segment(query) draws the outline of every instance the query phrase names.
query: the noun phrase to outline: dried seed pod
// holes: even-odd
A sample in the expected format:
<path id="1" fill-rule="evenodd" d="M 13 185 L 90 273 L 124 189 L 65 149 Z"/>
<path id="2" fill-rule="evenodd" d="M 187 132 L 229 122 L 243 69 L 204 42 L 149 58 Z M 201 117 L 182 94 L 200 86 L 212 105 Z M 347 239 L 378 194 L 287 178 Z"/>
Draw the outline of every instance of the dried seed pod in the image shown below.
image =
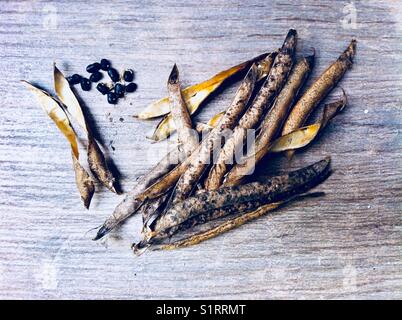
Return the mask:
<path id="1" fill-rule="evenodd" d="M 312 142 L 317 136 L 336 115 L 343 110 L 347 103 L 346 93 L 341 99 L 324 106 L 324 110 L 320 122 L 304 127 L 300 128 L 276 139 L 272 144 L 266 144 L 258 145 L 254 154 L 244 159 L 242 163 L 236 165 L 226 176 L 222 186 L 226 187 L 240 185 L 243 181 L 244 177 L 251 174 L 253 169 L 252 166 L 253 160 L 256 164 L 257 159 L 261 159 L 269 153 L 276 153 L 303 148 Z"/>
<path id="2" fill-rule="evenodd" d="M 81 107 L 75 95 L 68 84 L 68 82 L 60 70 L 54 64 L 54 80 L 55 90 L 57 95 L 70 114 L 74 117 L 80 126 L 84 129 L 87 134 L 88 140 L 88 148 L 87 152 L 88 158 L 88 163 L 91 171 L 98 180 L 106 187 L 113 192 L 118 193 L 115 188 L 115 178 L 107 165 L 105 157 L 98 145 L 91 132 L 90 128 L 87 123 Z"/>
<path id="3" fill-rule="evenodd" d="M 77 187 L 81 196 L 82 201 L 83 201 L 85 208 L 89 209 L 90 203 L 92 199 L 95 189 L 94 183 L 92 179 L 87 172 L 81 165 L 76 157 L 72 154 L 73 163 L 73 167 L 75 172 L 75 178 Z"/>
<path id="4" fill-rule="evenodd" d="M 241 203 L 252 201 L 261 201 L 265 203 L 275 202 L 281 200 L 298 193 L 307 185 L 312 185 L 324 176 L 328 174 L 330 165 L 330 158 L 326 158 L 307 167 L 282 175 L 271 178 L 266 183 L 255 182 L 239 186 L 221 188 L 217 190 L 201 192 L 181 202 L 176 203 L 171 207 L 150 226 L 151 231 L 147 234 L 146 239 L 148 240 L 170 228 L 178 225 L 190 218 L 211 210 L 222 208 L 229 206 L 235 206 Z"/>
<path id="5" fill-rule="evenodd" d="M 163 118 L 157 126 L 154 133 L 150 138 L 151 139 L 157 141 L 165 139 L 171 135 L 176 129 L 172 118 L 170 114 Z M 266 55 L 259 56 L 264 58 L 259 59 L 258 57 L 250 61 L 254 61 L 257 66 L 258 73 L 257 78 L 258 81 L 264 79 L 269 72 L 272 65 L 273 61 L 276 56 L 276 52 Z M 193 108 L 188 104 L 193 102 L 191 101 L 185 101 L 189 107 L 190 113 L 193 114 L 197 109 L 194 109 L 193 113 Z M 194 90 L 201 90 L 199 93 L 195 91 L 193 97 L 197 94 L 199 97 L 203 89 L 194 88 Z M 247 70 L 246 67 L 239 71 Z M 200 103 L 206 99 L 202 96 L 203 99 Z M 211 89 L 215 90 L 216 88 L 212 87 Z M 200 106 L 198 104 L 197 108 Z M 183 94 L 184 96 L 184 89 Z"/>
<path id="6" fill-rule="evenodd" d="M 80 105 L 68 82 L 61 71 L 57 68 L 54 63 L 54 85 L 55 91 L 57 96 L 66 108 L 67 110 L 73 117 L 85 132 L 89 131 L 88 130 L 86 121 Z"/>
<path id="7" fill-rule="evenodd" d="M 264 60 L 268 56 L 267 52 L 252 59 L 230 68 L 219 73 L 207 80 L 186 88 L 182 90 L 183 97 L 189 109 L 190 114 L 193 114 L 199 107 L 202 102 L 226 80 L 232 76 L 244 70 L 247 70 L 253 62 L 259 62 Z M 134 117 L 141 119 L 149 119 L 165 115 L 170 113 L 169 97 L 165 97 L 151 104 Z M 266 61 L 261 67 L 261 69 L 266 68 Z M 264 71 L 261 72 L 263 75 Z"/>
<path id="8" fill-rule="evenodd" d="M 128 192 L 123 200 L 115 209 L 113 213 L 103 224 L 98 231 L 94 239 L 97 240 L 101 238 L 133 214 L 143 205 L 143 201 L 136 199 L 136 196 L 145 190 L 149 186 L 162 176 L 169 172 L 173 168 L 175 167 L 177 162 L 180 157 L 181 152 L 178 148 L 174 148 L 171 152 L 166 155 L 158 164 L 151 169 L 149 173 L 143 176 L 132 190 Z"/>
<path id="9" fill-rule="evenodd" d="M 265 203 L 261 201 L 250 201 L 248 202 L 241 203 L 235 206 L 230 206 L 222 208 L 216 209 L 202 213 L 191 218 L 176 226 L 169 228 L 163 232 L 158 233 L 153 237 L 151 241 L 144 240 L 144 241 L 138 244 L 139 248 L 143 247 L 149 244 L 154 244 L 164 239 L 172 237 L 174 234 L 188 230 L 198 225 L 206 223 L 223 217 L 228 216 L 235 214 L 244 213 L 254 210 Z"/>
<path id="10" fill-rule="evenodd" d="M 201 122 L 197 122 L 195 123 L 195 127 L 196 131 L 200 133 L 204 132 L 208 132 L 212 130 L 212 128 L 216 127 L 221 119 L 225 113 L 224 111 L 213 116 L 206 124 Z"/>
<path id="11" fill-rule="evenodd" d="M 189 112 L 181 93 L 178 68 L 175 64 L 170 74 L 167 87 L 168 87 L 170 107 L 171 107 L 171 114 L 176 127 L 178 132 L 178 142 L 182 145 L 184 153 L 189 156 L 194 149 L 198 146 L 198 135 L 193 128 L 192 123 Z"/>
<path id="12" fill-rule="evenodd" d="M 147 199 L 153 199 L 158 197 L 162 195 L 172 188 L 176 183 L 180 177 L 187 169 L 189 164 L 196 159 L 197 155 L 200 150 L 200 144 L 193 152 L 193 153 L 182 162 L 175 167 L 169 172 L 163 176 L 161 178 L 151 185 L 145 190 L 136 195 L 136 199 L 140 201 L 144 201 Z"/>
<path id="13" fill-rule="evenodd" d="M 353 58 L 356 52 L 356 40 L 352 40 L 348 47 L 335 62 L 331 64 L 309 88 L 305 92 L 292 109 L 285 123 L 282 131 L 282 135 L 286 134 L 302 126 L 312 112 L 341 79 L 348 69 L 350 69 L 353 63 Z"/>
<path id="14" fill-rule="evenodd" d="M 289 110 L 299 91 L 308 77 L 312 69 L 314 61 L 314 55 L 302 59 L 296 63 L 292 70 L 286 83 L 277 97 L 272 107 L 266 115 L 260 126 L 260 132 L 255 141 L 255 150 L 262 150 L 264 146 L 269 146 L 277 133 L 280 129 L 287 115 Z M 255 153 L 255 157 L 244 159 L 238 164 L 234 165 L 225 180 L 225 185 L 233 185 L 230 180 L 231 172 L 235 172 L 236 181 L 240 183 L 241 181 L 239 174 L 239 170 L 245 173 L 245 176 L 251 174 L 255 166 L 265 155 L 263 152 Z M 268 151 L 270 149 L 266 148 L 264 150 Z"/>
<path id="15" fill-rule="evenodd" d="M 242 225 L 250 221 L 258 218 L 276 209 L 285 203 L 285 201 L 281 201 L 279 202 L 271 203 L 260 207 L 254 211 L 249 212 L 245 214 L 235 218 L 227 221 L 209 230 L 194 235 L 188 238 L 169 244 L 165 244 L 155 248 L 155 249 L 160 250 L 171 250 L 179 248 L 186 247 L 198 244 L 202 242 L 215 237 L 223 233 L 233 229 Z M 135 253 L 137 249 L 138 250 L 136 246 L 132 246 Z"/>
<path id="16" fill-rule="evenodd" d="M 273 211 L 291 201 L 296 199 L 310 196 L 314 196 L 314 197 L 322 195 L 324 193 L 317 193 L 315 194 L 297 195 L 281 201 L 264 205 L 252 211 L 249 211 L 245 213 L 228 220 L 206 231 L 201 232 L 184 239 L 174 242 L 175 243 L 164 244 L 157 246 L 151 246 L 152 250 L 170 250 L 195 245 L 229 231 L 242 225 L 265 215 L 268 213 Z M 143 251 L 140 247 L 138 251 L 136 244 L 135 246 L 134 244 L 133 249 L 135 253 Z"/>
<path id="17" fill-rule="evenodd" d="M 176 186 L 174 197 L 174 201 L 178 201 L 183 200 L 190 195 L 192 190 L 199 180 L 202 175 L 209 166 L 211 156 L 216 148 L 220 148 L 222 135 L 227 130 L 232 130 L 235 126 L 244 111 L 254 89 L 257 78 L 257 67 L 253 64 L 236 93 L 233 101 L 219 122 L 216 128 L 213 129 L 205 140 L 201 144 L 201 148 L 195 160 L 190 163 L 188 168 L 180 178 Z"/>
<path id="18" fill-rule="evenodd" d="M 108 167 L 106 160 L 103 154 L 94 138 L 88 133 L 88 163 L 91 171 L 100 182 L 111 191 L 115 193 L 119 193 L 118 192 L 115 187 L 115 179 L 112 173 Z"/>
<path id="19" fill-rule="evenodd" d="M 138 200 L 137 197 L 160 178 L 169 173 L 172 169 L 176 167 L 178 162 L 184 156 L 181 150 L 176 147 L 170 152 L 155 166 L 151 169 L 149 173 L 143 176 L 132 190 L 127 193 L 123 200 L 115 209 L 113 213 L 103 224 L 99 229 L 94 239 L 95 240 L 100 239 L 133 214 L 144 204 L 144 200 Z M 152 208 L 150 213 L 144 210 L 143 218 L 144 222 L 147 222 L 152 214 Z M 214 122 L 209 121 L 212 126 Z M 161 196 L 164 196 L 162 192 Z"/>
<path id="20" fill-rule="evenodd" d="M 65 112 L 58 102 L 46 92 L 34 86 L 28 82 L 24 81 L 23 82 L 26 86 L 37 98 L 42 108 L 54 122 L 70 143 L 73 162 L 73 167 L 75 172 L 76 184 L 85 207 L 88 209 L 94 192 L 94 184 L 90 176 L 80 164 L 79 161 L 79 155 L 76 135 Z"/>
<path id="21" fill-rule="evenodd" d="M 240 120 L 232 135 L 225 144 L 216 162 L 212 167 L 206 180 L 205 187 L 209 190 L 216 190 L 222 183 L 224 176 L 228 169 L 228 164 L 230 164 L 236 151 L 242 146 L 246 131 L 256 127 L 265 111 L 270 107 L 275 96 L 282 87 L 292 66 L 296 47 L 297 32 L 291 28 L 286 37 L 284 43 L 280 51 L 275 58 L 273 65 L 267 78 L 251 105 Z"/>

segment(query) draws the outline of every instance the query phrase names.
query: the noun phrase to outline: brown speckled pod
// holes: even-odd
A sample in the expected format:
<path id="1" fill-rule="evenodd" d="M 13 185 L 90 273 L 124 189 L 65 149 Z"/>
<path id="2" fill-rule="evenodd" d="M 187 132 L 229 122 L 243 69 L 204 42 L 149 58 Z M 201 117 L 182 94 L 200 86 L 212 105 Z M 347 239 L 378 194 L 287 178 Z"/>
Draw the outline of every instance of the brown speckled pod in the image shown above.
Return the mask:
<path id="1" fill-rule="evenodd" d="M 297 34 L 296 30 L 291 29 L 287 35 L 283 45 L 275 59 L 269 74 L 266 80 L 249 108 L 239 121 L 239 125 L 235 128 L 233 134 L 225 144 L 216 162 L 212 167 L 206 180 L 205 187 L 209 190 L 215 190 L 221 186 L 224 176 L 228 169 L 228 165 L 232 160 L 236 150 L 242 146 L 246 130 L 254 128 L 257 126 L 266 110 L 270 108 L 275 96 L 283 86 L 292 67 L 295 53 L 297 38 Z"/>

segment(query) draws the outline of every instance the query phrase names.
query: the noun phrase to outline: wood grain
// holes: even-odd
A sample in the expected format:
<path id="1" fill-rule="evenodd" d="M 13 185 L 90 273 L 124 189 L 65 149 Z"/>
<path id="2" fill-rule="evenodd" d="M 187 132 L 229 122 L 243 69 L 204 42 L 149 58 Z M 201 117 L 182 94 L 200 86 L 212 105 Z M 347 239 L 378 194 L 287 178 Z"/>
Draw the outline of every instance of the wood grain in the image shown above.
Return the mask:
<path id="1" fill-rule="evenodd" d="M 357 28 L 344 28 L 342 21 L 347 14 L 348 1 L 243 1 L 233 0 L 203 1 L 133 1 L 122 0 L 89 2 L 85 1 L 6 1 L 0 12 L 0 167 L 0 298 L 78 299 L 83 298 L 153 299 L 158 298 L 254 298 L 337 299 L 341 298 L 402 299 L 402 152 L 402 64 L 402 11 L 399 1 L 354 1 L 357 15 Z M 219 71 L 263 52 L 277 48 L 290 27 L 298 29 L 300 39 L 298 54 L 308 54 L 313 46 L 317 51 L 317 62 L 312 78 L 316 77 L 346 46 L 353 36 L 359 41 L 355 65 L 340 84 L 348 93 L 350 105 L 328 128 L 318 142 L 295 158 L 292 167 L 299 167 L 331 154 L 335 173 L 318 190 L 326 192 L 326 196 L 289 205 L 273 214 L 192 248 L 168 252 L 153 252 L 136 258 L 130 250 L 131 242 L 139 239 L 140 217 L 135 216 L 103 242 L 94 243 L 88 230 L 101 224 L 122 198 L 98 186 L 90 212 L 83 209 L 75 187 L 71 161 L 66 142 L 19 80 L 28 80 L 52 90 L 52 64 L 55 60 L 65 74 L 84 73 L 86 65 L 106 57 L 119 69 L 129 67 L 135 70 L 138 90 L 116 106 L 108 105 L 105 98 L 94 90 L 88 93 L 77 90 L 85 105 L 86 112 L 121 174 L 124 191 L 130 189 L 138 178 L 166 153 L 165 143 L 152 144 L 144 138 L 158 121 L 139 121 L 131 117 L 150 102 L 166 95 L 166 79 L 175 61 L 180 69 L 184 86 L 204 80 Z M 237 86 L 233 85 L 212 100 L 197 116 L 197 120 L 203 120 L 228 106 Z M 274 157 L 259 166 L 260 173 L 271 173 L 288 169 L 283 157 Z M 332 97 L 341 94 L 336 89 Z"/>

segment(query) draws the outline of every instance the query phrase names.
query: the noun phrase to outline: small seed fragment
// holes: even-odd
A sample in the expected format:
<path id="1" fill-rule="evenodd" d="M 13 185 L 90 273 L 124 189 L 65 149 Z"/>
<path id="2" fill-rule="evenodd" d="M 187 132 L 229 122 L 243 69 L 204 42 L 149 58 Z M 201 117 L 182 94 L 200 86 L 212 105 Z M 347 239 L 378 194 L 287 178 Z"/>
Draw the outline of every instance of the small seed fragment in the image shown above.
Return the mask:
<path id="1" fill-rule="evenodd" d="M 92 73 L 89 79 L 90 79 L 91 82 L 96 82 L 100 81 L 103 77 L 103 74 L 101 72 L 97 71 L 97 72 Z"/>
<path id="2" fill-rule="evenodd" d="M 137 84 L 135 83 L 128 83 L 130 84 L 126 85 L 125 90 L 126 92 L 130 93 L 136 91 L 137 87 Z"/>
<path id="3" fill-rule="evenodd" d="M 101 59 L 100 63 L 101 67 L 101 69 L 105 71 L 109 70 L 109 69 L 111 65 L 110 61 L 106 59 Z"/>
<path id="4" fill-rule="evenodd" d="M 97 90 L 103 95 L 107 94 L 110 90 L 108 86 L 104 83 L 99 83 L 96 87 Z"/>
<path id="5" fill-rule="evenodd" d="M 86 71 L 89 73 L 93 73 L 99 71 L 101 67 L 101 66 L 98 62 L 94 62 L 96 63 L 91 64 L 86 67 Z"/>
<path id="6" fill-rule="evenodd" d="M 68 77 L 67 76 L 67 81 L 68 81 L 70 85 L 75 85 L 79 83 L 80 83 L 81 77 L 81 76 L 77 74 L 73 74 L 72 76 Z"/>
<path id="7" fill-rule="evenodd" d="M 115 82 L 119 81 L 120 77 L 120 76 L 117 70 L 113 68 L 109 68 L 108 73 L 109 76 L 113 82 Z"/>
<path id="8" fill-rule="evenodd" d="M 91 81 L 89 79 L 82 77 L 80 81 L 80 83 L 82 90 L 87 91 L 89 91 L 91 88 Z"/>
<path id="9" fill-rule="evenodd" d="M 107 99 L 109 104 L 117 104 L 118 98 L 117 94 L 113 92 L 109 92 L 107 95 Z"/>
<path id="10" fill-rule="evenodd" d="M 123 75 L 123 77 L 124 81 L 128 82 L 132 82 L 134 78 L 134 71 L 132 69 L 128 69 L 127 71 L 126 69 Z"/>

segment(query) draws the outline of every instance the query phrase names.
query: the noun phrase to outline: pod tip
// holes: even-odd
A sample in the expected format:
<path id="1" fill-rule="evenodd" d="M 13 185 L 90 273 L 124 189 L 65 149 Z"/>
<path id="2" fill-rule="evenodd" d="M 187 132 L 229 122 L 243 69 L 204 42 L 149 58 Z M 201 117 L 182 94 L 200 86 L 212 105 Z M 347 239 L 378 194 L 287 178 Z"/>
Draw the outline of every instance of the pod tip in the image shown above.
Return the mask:
<path id="1" fill-rule="evenodd" d="M 168 83 L 170 84 L 174 84 L 178 83 L 179 76 L 179 72 L 176 64 L 175 63 L 169 76 L 169 78 Z"/>
<path id="2" fill-rule="evenodd" d="M 305 59 L 310 67 L 311 68 L 313 67 L 315 60 L 316 51 L 314 47 L 310 48 L 312 49 L 312 54 L 310 55 L 305 57 Z"/>
<path id="3" fill-rule="evenodd" d="M 133 243 L 131 247 L 132 251 L 133 249 L 134 254 L 138 256 L 144 253 L 148 249 L 150 245 L 145 241 L 144 240 L 137 243 Z"/>
<path id="4" fill-rule="evenodd" d="M 297 33 L 296 29 L 289 29 L 287 37 L 288 35 L 288 37 L 291 36 L 296 36 L 297 34 Z"/>
<path id="5" fill-rule="evenodd" d="M 101 226 L 99 230 L 98 229 L 96 236 L 91 240 L 96 241 L 104 237 L 110 230 L 111 229 L 107 228 L 104 224 L 103 226 Z"/>

